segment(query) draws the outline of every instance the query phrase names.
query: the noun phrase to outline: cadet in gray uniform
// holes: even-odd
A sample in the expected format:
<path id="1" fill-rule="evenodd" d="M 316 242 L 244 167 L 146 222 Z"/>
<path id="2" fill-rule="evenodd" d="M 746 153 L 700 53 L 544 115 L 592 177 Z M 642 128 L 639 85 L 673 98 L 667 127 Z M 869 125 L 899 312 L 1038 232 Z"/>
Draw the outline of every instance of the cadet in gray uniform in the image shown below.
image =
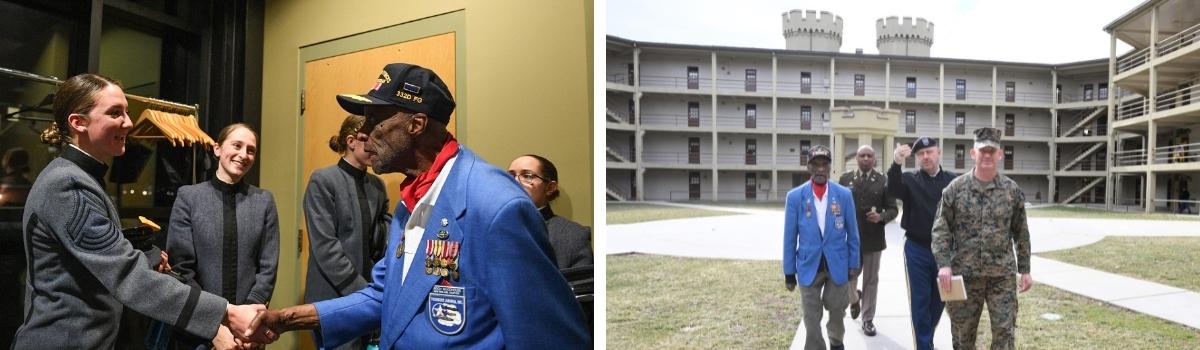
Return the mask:
<path id="1" fill-rule="evenodd" d="M 380 177 L 366 172 L 370 156 L 365 151 L 366 134 L 361 133 L 366 117 L 350 114 L 343 121 L 339 133 L 330 139 L 330 148 L 343 156 L 336 165 L 316 170 L 311 176 L 304 196 L 304 206 L 310 249 L 304 302 L 311 303 L 342 297 L 364 288 L 373 280 L 370 271 L 386 249 L 388 224 L 392 221 L 385 186 Z M 371 339 L 355 339 L 338 347 L 343 350 L 363 349 Z"/>
<path id="2" fill-rule="evenodd" d="M 554 213 L 549 203 L 559 196 L 558 170 L 551 161 L 539 155 L 529 154 L 513 159 L 507 172 L 514 177 L 534 202 L 546 223 L 551 246 L 555 252 L 556 262 L 559 269 L 593 265 L 593 256 L 591 242 L 591 229 Z"/>
<path id="3" fill-rule="evenodd" d="M 257 135 L 248 125 L 238 123 L 226 127 L 219 133 L 215 153 L 218 159 L 218 168 L 212 180 L 197 184 L 180 187 L 172 211 L 168 241 L 168 252 L 174 260 L 173 268 L 190 283 L 206 291 L 219 295 L 232 304 L 268 304 L 272 297 L 277 271 L 279 248 L 278 216 L 273 196 L 270 192 L 245 183 L 242 179 L 255 163 L 257 152 Z M 220 328 L 217 338 L 200 338 L 181 333 L 176 338 L 178 347 L 186 349 L 227 348 L 235 346 L 234 337 L 225 326 Z"/>
<path id="4" fill-rule="evenodd" d="M 124 153 L 125 137 L 132 126 L 127 111 L 127 101 L 118 83 L 101 75 L 83 74 L 66 80 L 56 92 L 53 107 L 55 123 L 43 133 L 43 142 L 59 145 L 62 154 L 47 165 L 32 186 L 23 216 L 25 252 L 29 262 L 23 322 L 15 336 L 13 349 L 110 349 L 114 347 L 122 313 L 126 307 L 200 337 L 213 338 L 220 324 L 228 325 L 242 336 L 258 310 L 264 310 L 264 305 L 233 306 L 218 296 L 191 287 L 151 269 L 157 264 L 123 238 L 117 210 L 105 193 L 103 177 L 113 157 Z"/>
<path id="5" fill-rule="evenodd" d="M 1001 131 L 995 128 L 987 127 L 975 130 L 975 144 L 970 154 L 977 164 L 971 171 L 955 179 L 944 189 L 932 230 L 932 250 L 939 268 L 938 275 L 939 288 L 949 290 L 952 274 L 963 275 L 967 296 L 967 300 L 946 302 L 946 306 L 951 321 L 954 349 L 975 349 L 976 332 L 983 305 L 987 304 L 991 322 L 992 349 L 1011 349 L 1015 347 L 1014 331 L 1018 308 L 1016 274 L 1020 273 L 1020 291 L 1025 292 L 1032 287 L 1033 281 L 1030 275 L 1030 241 L 1022 192 L 1015 181 L 998 173 L 997 165 L 1004 159 L 1000 143 Z"/>

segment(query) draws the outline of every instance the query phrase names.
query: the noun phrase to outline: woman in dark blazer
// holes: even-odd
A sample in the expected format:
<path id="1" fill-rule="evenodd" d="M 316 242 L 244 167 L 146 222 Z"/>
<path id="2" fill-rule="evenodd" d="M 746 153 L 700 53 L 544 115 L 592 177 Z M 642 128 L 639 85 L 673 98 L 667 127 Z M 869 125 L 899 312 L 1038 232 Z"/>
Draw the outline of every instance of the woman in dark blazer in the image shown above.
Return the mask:
<path id="1" fill-rule="evenodd" d="M 507 170 L 529 195 L 546 222 L 550 242 L 555 252 L 558 268 L 563 269 L 582 266 L 589 266 L 593 264 L 590 228 L 556 215 L 550 207 L 550 202 L 559 197 L 557 169 L 551 161 L 539 155 L 529 154 L 514 159 Z"/>
<path id="2" fill-rule="evenodd" d="M 231 304 L 267 304 L 271 299 L 276 278 L 279 249 L 278 219 L 274 198 L 270 192 L 245 183 L 242 179 L 254 164 L 257 152 L 257 134 L 247 125 L 239 123 L 228 126 L 220 132 L 214 152 L 218 160 L 218 168 L 213 180 L 179 188 L 172 212 L 168 237 L 168 251 L 174 269 L 190 283 L 222 297 Z M 222 328 L 213 341 L 184 335 L 179 337 L 177 344 L 180 348 L 226 348 L 233 345 L 234 337 L 227 328 Z"/>
<path id="3" fill-rule="evenodd" d="M 14 338 L 13 349 L 110 349 L 115 347 L 121 315 L 126 307 L 196 337 L 211 339 L 218 333 L 218 326 L 244 332 L 261 306 L 234 306 L 218 296 L 184 284 L 171 277 L 154 271 L 154 267 L 166 268 L 158 251 L 140 252 L 123 237 L 117 209 L 106 194 L 104 177 L 113 158 L 124 153 L 126 137 L 132 126 L 127 110 L 128 103 L 119 84 L 108 77 L 84 73 L 68 79 L 56 90 L 53 106 L 54 124 L 42 133 L 43 142 L 59 147 L 61 155 L 46 166 L 34 182 L 27 197 L 23 220 L 23 235 L 28 271 L 23 315 L 6 315 L 2 317 L 22 317 L 23 323 Z"/>
<path id="4" fill-rule="evenodd" d="M 350 115 L 345 118 L 337 135 L 330 137 L 329 148 L 343 156 L 336 165 L 316 170 L 311 176 L 304 198 L 304 209 L 308 232 L 310 251 L 304 302 L 311 303 L 340 297 L 366 287 L 371 281 L 370 272 L 375 262 L 381 258 L 386 246 L 387 227 L 391 219 L 385 187 L 380 177 L 366 172 L 370 157 L 364 150 L 366 135 L 359 132 L 365 121 L 364 116 Z M 366 344 L 361 339 L 345 344 L 337 349 L 362 349 Z"/>

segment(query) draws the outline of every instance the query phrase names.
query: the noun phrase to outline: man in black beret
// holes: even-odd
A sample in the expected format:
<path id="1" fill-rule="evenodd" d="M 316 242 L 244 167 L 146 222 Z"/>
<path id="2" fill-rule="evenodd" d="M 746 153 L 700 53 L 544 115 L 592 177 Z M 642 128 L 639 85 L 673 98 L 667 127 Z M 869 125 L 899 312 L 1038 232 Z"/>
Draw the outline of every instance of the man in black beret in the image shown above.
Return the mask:
<path id="1" fill-rule="evenodd" d="M 888 190 L 893 197 L 903 202 L 903 212 L 901 225 L 905 232 L 906 241 L 904 247 L 905 261 L 908 280 L 912 323 L 914 331 L 915 348 L 919 350 L 931 350 L 935 330 L 944 308 L 936 287 L 938 268 L 931 249 L 931 231 L 943 189 L 958 175 L 942 170 L 940 163 L 942 152 L 937 140 L 929 137 L 920 137 L 911 145 L 897 144 L 894 161 L 887 173 Z M 902 174 L 901 167 L 905 159 L 915 153 L 918 160 L 919 169 Z"/>

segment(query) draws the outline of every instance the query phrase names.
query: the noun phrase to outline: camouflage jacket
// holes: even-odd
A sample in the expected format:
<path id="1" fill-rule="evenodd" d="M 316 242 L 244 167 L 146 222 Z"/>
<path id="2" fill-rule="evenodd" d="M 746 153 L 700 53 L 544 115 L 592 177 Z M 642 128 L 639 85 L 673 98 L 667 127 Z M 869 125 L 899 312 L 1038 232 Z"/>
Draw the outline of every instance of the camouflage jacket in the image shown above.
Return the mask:
<path id="1" fill-rule="evenodd" d="M 954 274 L 966 276 L 999 276 L 1016 273 L 1029 274 L 1031 249 L 1023 193 L 1015 181 L 999 173 L 990 183 L 984 183 L 975 178 L 972 170 L 952 181 L 943 191 L 932 230 L 932 250 L 939 268 L 951 267 Z M 1016 248 L 1016 257 L 1014 258 L 1014 243 Z"/>

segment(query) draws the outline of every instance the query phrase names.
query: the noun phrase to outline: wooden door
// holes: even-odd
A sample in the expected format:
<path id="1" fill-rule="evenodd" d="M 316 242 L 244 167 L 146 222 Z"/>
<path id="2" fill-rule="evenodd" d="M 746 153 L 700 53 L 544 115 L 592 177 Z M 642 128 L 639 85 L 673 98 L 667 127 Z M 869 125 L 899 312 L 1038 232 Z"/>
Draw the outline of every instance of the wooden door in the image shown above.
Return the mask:
<path id="1" fill-rule="evenodd" d="M 452 94 L 456 96 L 455 33 L 448 33 L 439 35 L 378 47 L 310 61 L 304 63 L 304 99 L 302 139 L 301 170 L 301 186 L 306 186 L 313 171 L 336 164 L 340 156 L 329 149 L 328 140 L 336 134 L 348 113 L 341 109 L 336 100 L 335 95 L 347 93 L 360 94 L 368 92 L 374 85 L 382 69 L 386 64 L 400 62 L 416 64 L 433 70 L 442 78 Z M 385 184 L 389 201 L 389 211 L 400 201 L 399 184 L 405 179 L 401 173 L 381 175 Z M 308 248 L 306 223 L 301 222 L 301 252 L 299 258 L 301 265 L 298 271 L 301 280 L 306 276 Z M 456 132 L 456 118 L 452 115 L 448 128 L 452 134 Z"/>

